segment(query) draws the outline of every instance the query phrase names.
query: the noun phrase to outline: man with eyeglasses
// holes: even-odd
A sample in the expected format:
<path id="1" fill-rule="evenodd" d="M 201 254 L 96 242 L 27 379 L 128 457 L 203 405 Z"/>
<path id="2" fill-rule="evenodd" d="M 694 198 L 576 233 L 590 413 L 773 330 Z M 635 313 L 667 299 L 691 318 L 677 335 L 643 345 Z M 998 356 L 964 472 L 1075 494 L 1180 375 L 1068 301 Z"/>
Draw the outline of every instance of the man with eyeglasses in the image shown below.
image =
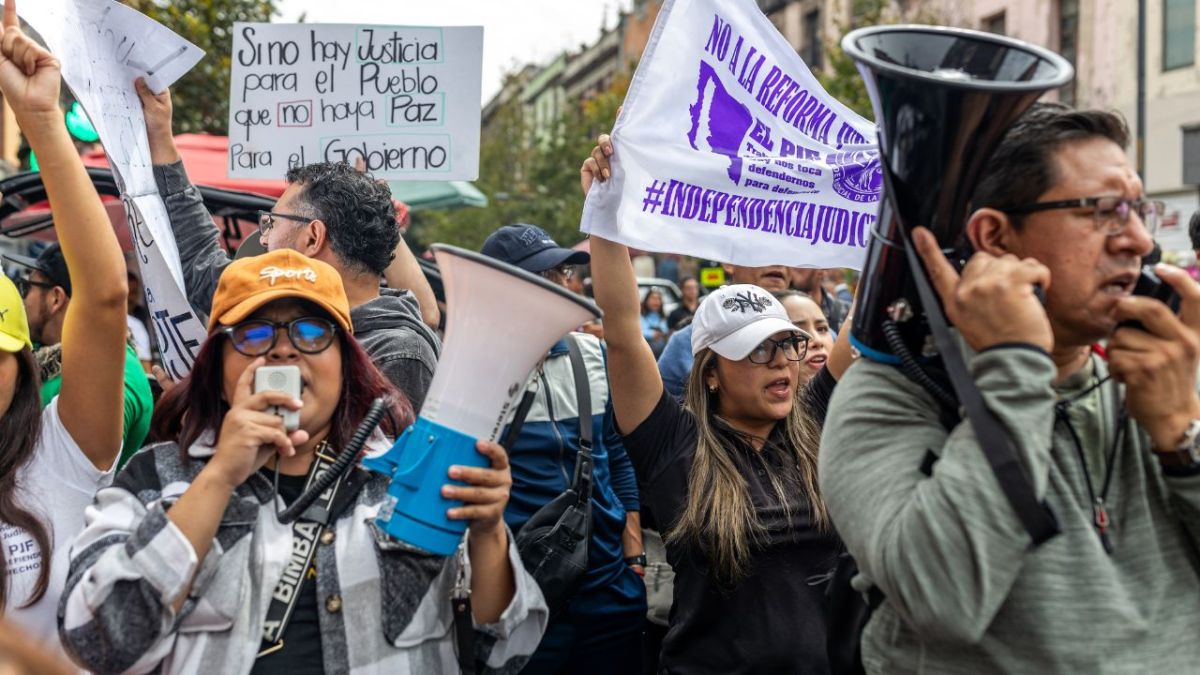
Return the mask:
<path id="1" fill-rule="evenodd" d="M 1035 546 L 1000 487 L 969 422 L 951 424 L 930 395 L 891 366 L 862 359 L 849 370 L 834 394 L 822 439 L 820 477 L 830 516 L 861 571 L 853 587 L 883 592 L 862 636 L 862 657 L 867 673 L 1193 673 L 1200 662 L 1200 566 L 1194 549 L 1200 532 L 1200 399 L 1195 391 L 1200 342 L 1200 287 L 1178 268 L 1158 266 L 1155 272 L 1183 298 L 1179 317 L 1160 301 L 1130 295 L 1162 214 L 1162 204 L 1145 200 L 1141 181 L 1127 159 L 1128 129 L 1118 114 L 1038 103 L 1010 127 L 975 190 L 964 233 L 976 253 L 960 272 L 951 265 L 928 229 L 915 229 L 914 241 L 950 319 L 966 346 L 968 368 L 988 407 L 1004 427 L 1031 487 L 1055 515 L 1060 533 Z"/>
<path id="2" fill-rule="evenodd" d="M 529 675 L 561 673 L 638 673 L 646 593 L 642 578 L 646 563 L 641 537 L 638 488 L 633 468 L 613 425 L 604 352 L 600 341 L 591 335 L 576 332 L 556 343 L 543 360 L 528 388 L 534 394 L 523 423 L 509 450 L 514 487 L 504 518 L 515 534 L 535 513 L 570 487 L 581 444 L 579 402 L 566 339 L 573 339 L 578 346 L 591 384 L 593 480 L 588 568 L 565 609 L 553 616 L 540 646 L 522 672 Z M 566 287 L 575 266 L 589 262 L 590 254 L 560 247 L 543 229 L 529 225 L 508 225 L 491 234 L 480 249 L 483 254 L 541 276 L 554 284 Z"/>
<path id="3" fill-rule="evenodd" d="M 5 259 L 25 268 L 29 272 L 14 282 L 22 297 L 40 371 L 42 404 L 46 405 L 58 395 L 61 387 L 62 341 L 63 323 L 71 300 L 72 286 L 66 260 L 58 243 L 51 243 L 35 259 L 25 256 L 4 254 Z M 140 448 L 148 433 L 153 409 L 153 396 L 147 376 L 130 339 L 126 346 L 124 373 L 124 404 L 123 443 L 117 464 L 118 470 Z"/>
<path id="4" fill-rule="evenodd" d="M 381 288 L 381 281 L 393 268 L 396 251 L 412 259 L 403 245 L 389 188 L 345 163 L 321 162 L 291 169 L 287 175 L 289 185 L 272 210 L 259 212 L 259 239 L 268 252 L 286 247 L 331 265 L 340 273 L 350 306 L 355 337 L 379 368 L 419 409 L 429 388 L 441 343 L 423 319 L 421 306 L 410 292 L 397 288 Z M 167 209 L 180 256 L 189 303 L 199 313 L 207 316 L 220 274 L 231 260 L 219 243 L 219 233 L 198 192 L 189 180 L 173 139 L 170 92 L 154 95 L 139 79 L 137 87 L 143 106 L 156 182 Z M 422 284 L 429 289 L 414 259 L 408 285 Z"/>

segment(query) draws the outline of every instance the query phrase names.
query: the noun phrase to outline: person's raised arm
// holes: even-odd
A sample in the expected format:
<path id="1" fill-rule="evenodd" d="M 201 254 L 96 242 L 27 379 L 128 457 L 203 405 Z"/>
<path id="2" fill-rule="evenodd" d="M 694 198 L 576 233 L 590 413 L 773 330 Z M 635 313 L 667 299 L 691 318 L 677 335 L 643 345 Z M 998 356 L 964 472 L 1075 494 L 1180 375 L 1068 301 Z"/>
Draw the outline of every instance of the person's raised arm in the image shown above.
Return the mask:
<path id="1" fill-rule="evenodd" d="M 148 142 L 151 155 L 151 161 L 154 166 L 172 164 L 182 160 L 175 143 L 172 125 L 173 113 L 170 89 L 165 89 L 160 93 L 154 94 L 142 78 L 135 80 L 135 87 L 142 102 Z"/>
<path id="2" fill-rule="evenodd" d="M 637 284 L 627 247 L 593 235 L 590 239 L 591 264 L 594 298 L 604 313 L 605 340 L 608 350 L 608 368 L 611 398 L 619 431 L 628 434 L 638 427 L 653 411 L 663 392 L 663 385 L 652 350 L 642 334 Z M 586 194 L 594 180 L 604 181 L 611 175 L 608 159 L 614 151 L 609 135 L 601 135 L 598 144 L 581 168 L 581 186 Z"/>
<path id="3" fill-rule="evenodd" d="M 156 185 L 166 208 L 168 218 L 179 253 L 186 293 L 189 303 L 198 314 L 207 316 L 211 308 L 211 301 L 221 273 L 231 260 L 220 243 L 220 233 L 205 205 L 202 196 L 189 179 L 175 144 L 172 127 L 173 107 L 169 88 L 155 95 L 140 77 L 134 84 L 142 104 Z"/>
<path id="4" fill-rule="evenodd" d="M 402 235 L 394 252 L 393 262 L 383 272 L 389 288 L 404 289 L 413 293 L 419 304 L 422 321 L 435 331 L 439 326 L 440 316 L 435 295 L 418 262 Z"/>
<path id="5" fill-rule="evenodd" d="M 120 449 L 123 426 L 123 380 L 126 325 L 127 278 L 120 246 L 102 203 L 81 162 L 65 126 L 59 104 L 61 68 L 57 58 L 20 31 L 15 0 L 6 0 L 0 49 L 0 89 L 37 156 L 55 222 L 57 234 L 72 281 L 72 298 L 65 316 L 62 339 L 62 384 L 58 408 L 63 425 L 91 462 L 102 471 L 111 467 Z"/>

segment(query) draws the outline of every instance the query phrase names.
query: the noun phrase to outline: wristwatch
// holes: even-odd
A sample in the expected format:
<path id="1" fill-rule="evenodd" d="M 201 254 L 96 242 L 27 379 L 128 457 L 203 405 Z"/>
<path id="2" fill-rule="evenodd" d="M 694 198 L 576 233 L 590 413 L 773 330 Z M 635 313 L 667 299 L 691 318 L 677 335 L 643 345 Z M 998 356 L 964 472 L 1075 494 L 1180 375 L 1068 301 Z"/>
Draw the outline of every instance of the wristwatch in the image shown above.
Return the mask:
<path id="1" fill-rule="evenodd" d="M 630 566 L 639 566 L 646 567 L 648 563 L 646 555 L 644 553 L 639 555 L 627 557 L 623 558 L 625 563 Z"/>
<path id="2" fill-rule="evenodd" d="M 1177 447 L 1171 450 L 1154 450 L 1162 466 L 1170 468 L 1190 468 L 1200 466 L 1200 419 L 1192 419 Z"/>

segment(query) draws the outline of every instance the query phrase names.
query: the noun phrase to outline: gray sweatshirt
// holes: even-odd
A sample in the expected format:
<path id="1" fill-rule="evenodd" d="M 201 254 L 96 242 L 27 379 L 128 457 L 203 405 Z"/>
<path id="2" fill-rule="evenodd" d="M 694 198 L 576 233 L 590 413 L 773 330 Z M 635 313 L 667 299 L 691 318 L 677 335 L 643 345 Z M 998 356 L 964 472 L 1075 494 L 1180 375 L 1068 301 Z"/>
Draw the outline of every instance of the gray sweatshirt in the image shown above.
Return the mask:
<path id="1" fill-rule="evenodd" d="M 438 337 L 421 321 L 418 301 L 409 291 L 381 289 L 381 296 L 351 309 L 351 319 L 357 340 L 388 379 L 409 397 L 415 409 L 419 410 L 430 384 L 440 349 Z M 219 232 L 205 206 L 198 190 L 190 183 L 182 162 L 154 167 L 157 186 L 166 206 L 172 229 L 179 251 L 188 301 L 205 323 L 220 275 L 231 260 L 219 243 Z"/>
<path id="2" fill-rule="evenodd" d="M 863 360 L 851 367 L 835 391 L 822 438 L 819 481 L 833 521 L 862 571 L 853 584 L 861 591 L 875 584 L 887 597 L 866 626 L 862 646 L 867 673 L 1183 673 L 1200 671 L 1200 576 L 1194 539 L 1200 531 L 1200 475 L 1166 475 L 1151 453 L 1147 435 L 1129 421 L 1115 456 L 1112 483 L 1107 498 L 1113 554 L 1107 555 L 1097 535 L 1081 461 L 1066 425 L 1055 420 L 1055 402 L 1078 396 L 1107 373 L 1099 357 L 1056 390 L 1052 385 L 1057 370 L 1047 355 L 1021 348 L 1001 348 L 972 357 L 969 366 L 988 404 L 1006 426 L 1040 496 L 1047 500 L 1063 532 L 1035 550 L 1004 496 L 967 422 L 947 433 L 939 421 L 935 401 L 893 367 Z M 1079 433 L 1094 487 L 1099 493 L 1104 473 L 1103 457 L 1114 441 L 1122 388 L 1110 381 L 1068 405 L 1071 423 Z M 939 457 L 929 477 L 919 469 L 930 450 Z"/>

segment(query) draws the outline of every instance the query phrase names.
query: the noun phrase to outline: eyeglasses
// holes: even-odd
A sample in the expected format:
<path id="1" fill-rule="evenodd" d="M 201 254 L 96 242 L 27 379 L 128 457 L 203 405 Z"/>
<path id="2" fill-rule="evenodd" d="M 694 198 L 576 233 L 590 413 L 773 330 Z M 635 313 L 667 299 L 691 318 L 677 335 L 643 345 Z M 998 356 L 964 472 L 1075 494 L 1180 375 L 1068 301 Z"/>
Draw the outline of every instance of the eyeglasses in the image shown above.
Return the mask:
<path id="1" fill-rule="evenodd" d="M 575 274 L 575 270 L 573 266 L 565 265 L 560 266 L 545 270 L 540 273 L 541 276 L 552 281 L 567 281 L 573 278 Z"/>
<path id="2" fill-rule="evenodd" d="M 275 225 L 275 219 L 285 219 L 297 222 L 310 223 L 313 219 L 295 215 L 259 210 L 258 215 L 259 233 L 260 237 L 264 237 Z"/>
<path id="3" fill-rule="evenodd" d="M 14 283 L 20 296 L 25 299 L 32 287 L 36 287 L 46 289 L 53 289 L 57 284 L 35 281 L 26 277 L 17 279 Z"/>
<path id="4" fill-rule="evenodd" d="M 809 341 L 807 337 L 799 335 L 792 335 L 781 340 L 767 339 L 751 351 L 747 358 L 753 364 L 769 364 L 774 360 L 778 350 L 782 349 L 788 361 L 802 361 L 807 353 Z"/>
<path id="5" fill-rule="evenodd" d="M 328 320 L 315 317 L 302 317 L 286 322 L 275 322 L 263 319 L 250 320 L 232 326 L 222 327 L 220 331 L 228 336 L 234 349 L 245 356 L 254 357 L 265 355 L 275 346 L 279 329 L 285 329 L 289 339 L 294 347 L 299 351 L 306 354 L 314 354 L 322 352 L 332 344 L 337 331 L 336 325 Z"/>
<path id="6" fill-rule="evenodd" d="M 1137 213 L 1149 234 L 1154 235 L 1160 226 L 1165 209 L 1165 203 L 1157 200 L 1131 199 L 1112 196 L 1099 196 L 1068 200 L 1042 202 L 1003 210 L 1007 213 L 1017 215 L 1057 209 L 1092 209 L 1093 217 L 1097 230 L 1102 231 L 1109 237 L 1118 236 L 1125 232 L 1131 215 Z"/>

